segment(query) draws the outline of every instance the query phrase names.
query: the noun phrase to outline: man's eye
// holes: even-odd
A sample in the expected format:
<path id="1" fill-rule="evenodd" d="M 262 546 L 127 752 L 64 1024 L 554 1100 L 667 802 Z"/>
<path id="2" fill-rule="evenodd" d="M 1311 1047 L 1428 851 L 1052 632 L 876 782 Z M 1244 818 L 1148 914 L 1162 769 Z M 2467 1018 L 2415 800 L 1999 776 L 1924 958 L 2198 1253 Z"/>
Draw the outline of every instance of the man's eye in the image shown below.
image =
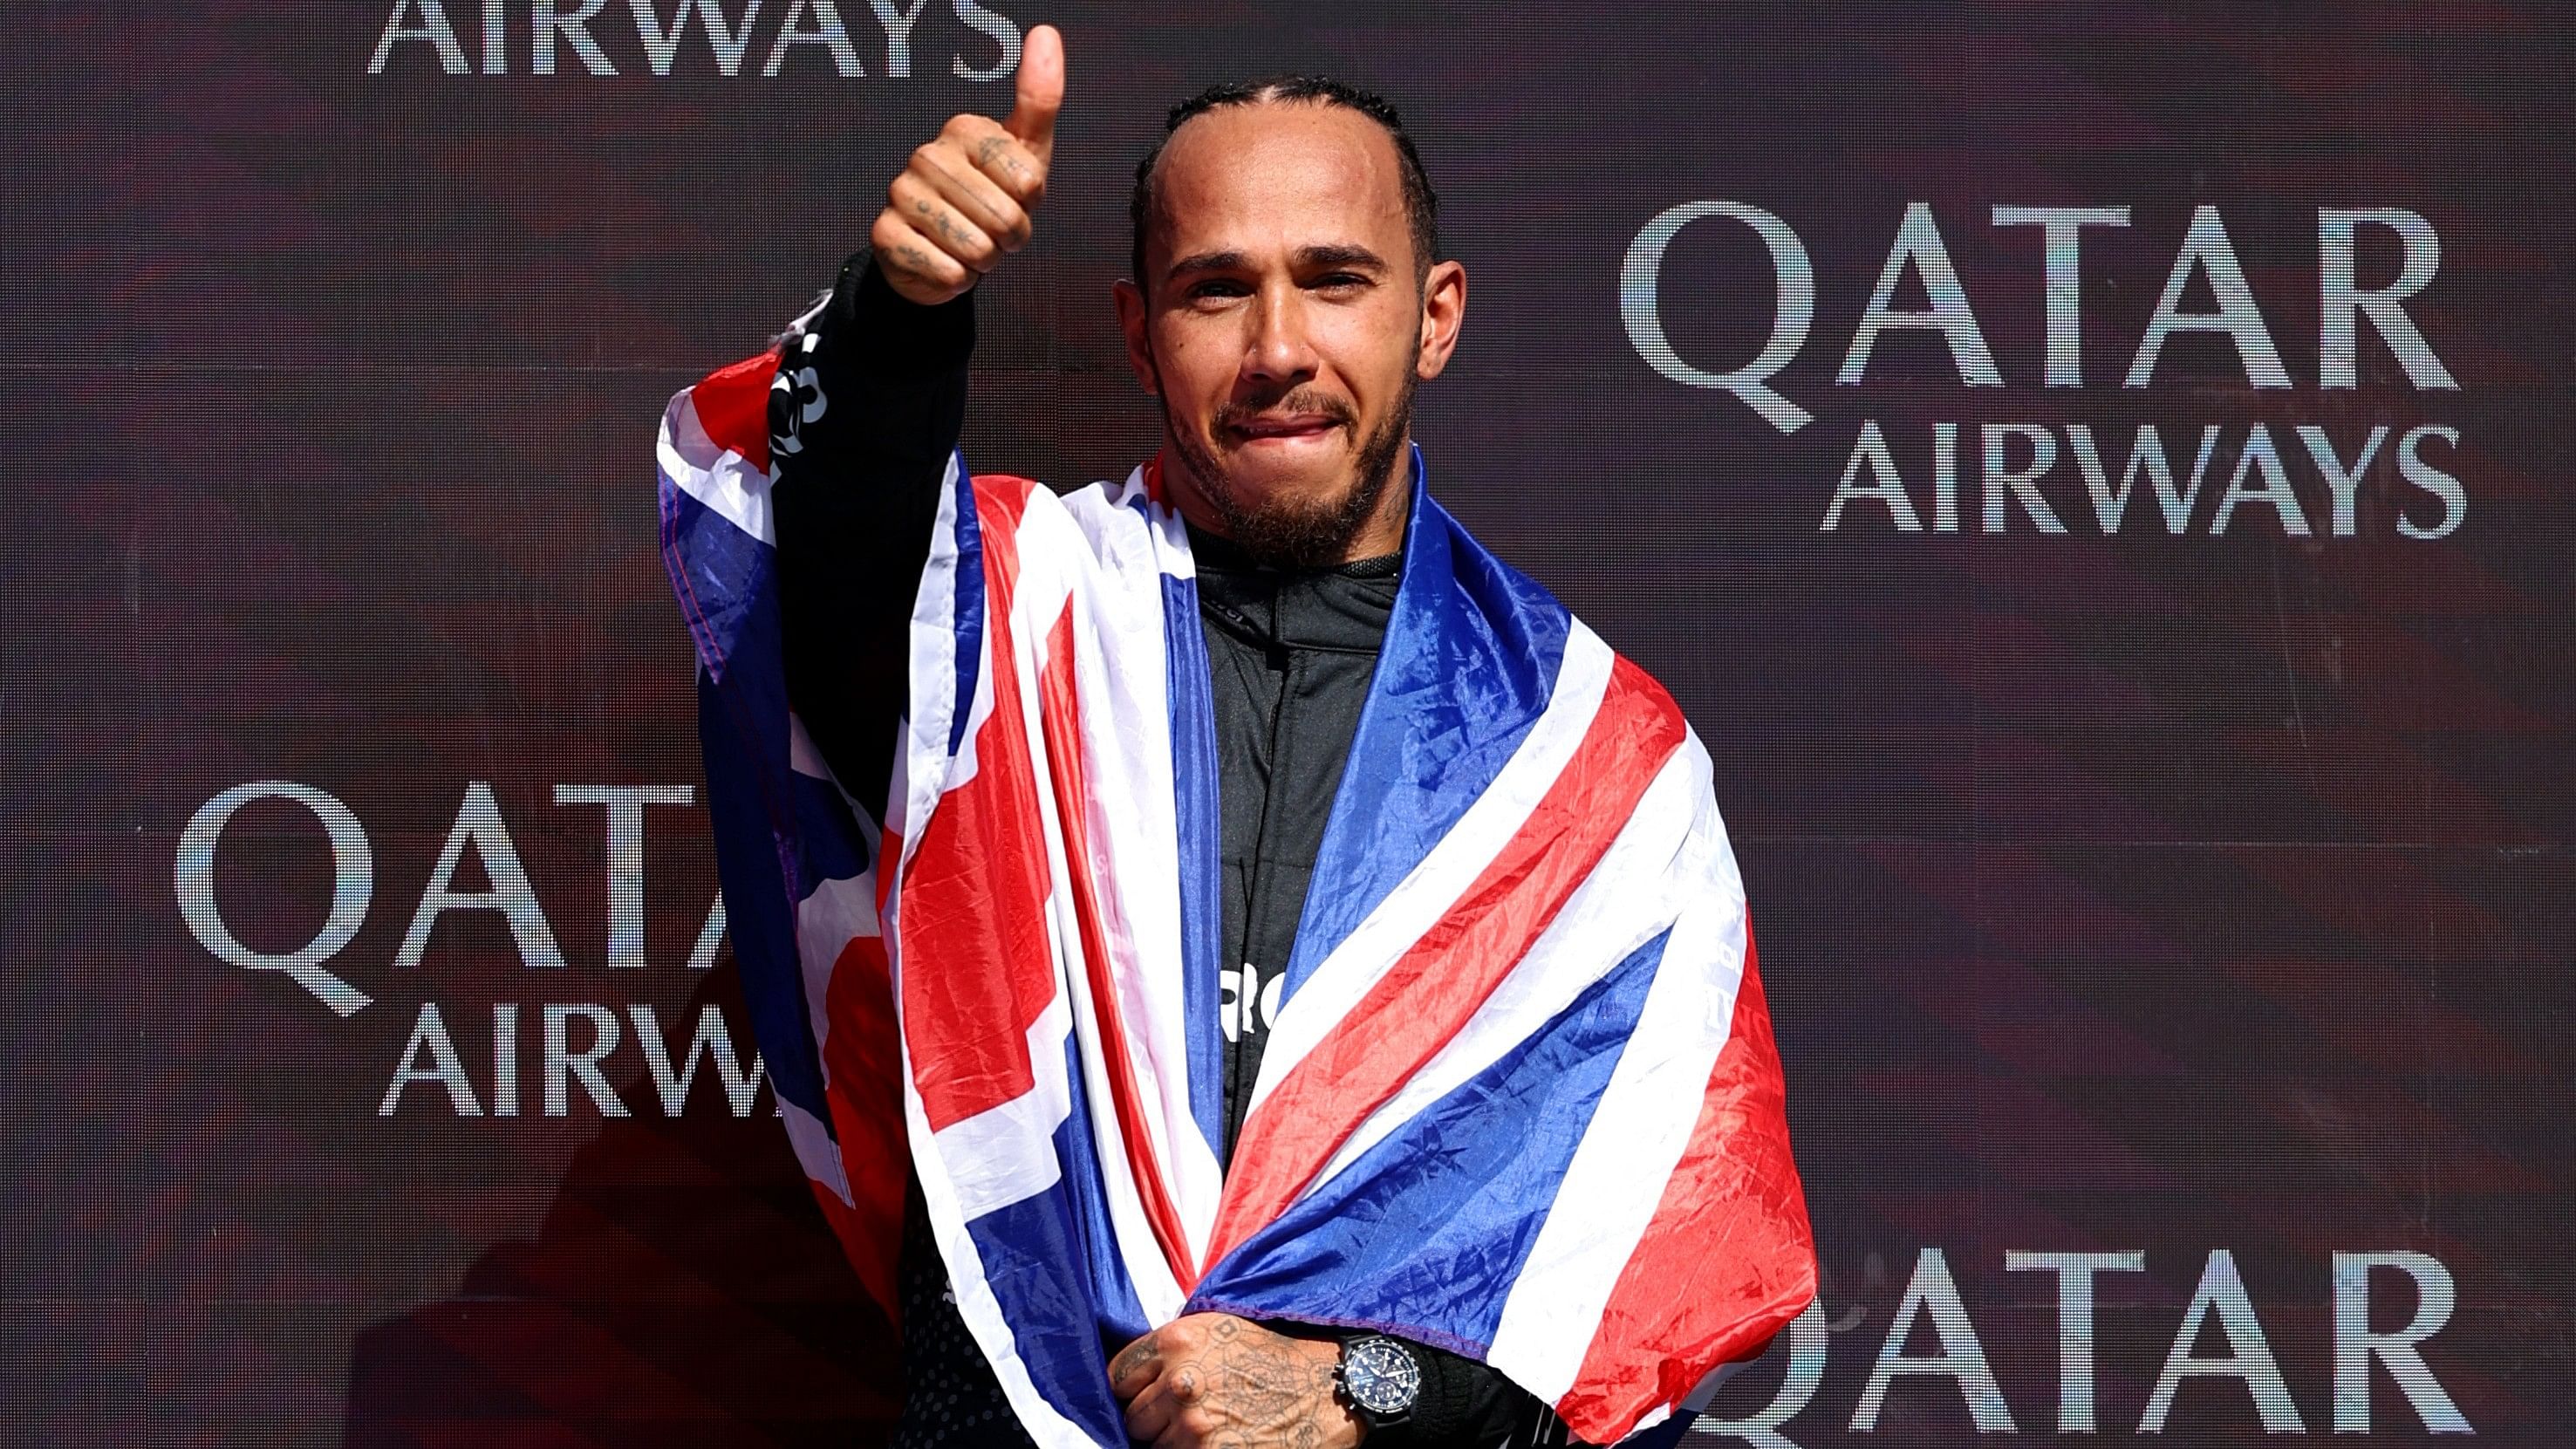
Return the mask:
<path id="1" fill-rule="evenodd" d="M 1209 297 L 1230 297 L 1246 295 L 1248 290 L 1240 283 L 1226 280 L 1211 280 L 1195 284 L 1190 291 L 1192 298 Z"/>
<path id="2" fill-rule="evenodd" d="M 1312 285 L 1328 289 L 1340 289 L 1365 285 L 1369 279 L 1357 274 L 1345 272 L 1337 272 L 1317 277 Z"/>

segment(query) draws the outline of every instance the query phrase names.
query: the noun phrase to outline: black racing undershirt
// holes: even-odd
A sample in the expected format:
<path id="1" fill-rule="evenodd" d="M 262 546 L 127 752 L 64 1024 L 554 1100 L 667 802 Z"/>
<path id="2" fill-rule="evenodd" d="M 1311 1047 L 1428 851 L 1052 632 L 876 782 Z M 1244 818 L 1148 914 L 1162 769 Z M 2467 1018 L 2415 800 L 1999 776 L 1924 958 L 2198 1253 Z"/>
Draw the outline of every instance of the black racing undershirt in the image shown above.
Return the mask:
<path id="1" fill-rule="evenodd" d="M 785 348 L 770 405 L 783 644 L 790 701 L 845 791 L 874 810 L 885 800 L 904 697 L 909 611 L 937 514 L 939 483 L 961 432 L 974 330 L 972 292 L 933 308 L 900 299 L 864 252 L 846 262 L 827 306 Z M 1258 564 L 1225 539 L 1189 529 L 1208 655 L 1219 773 L 1225 1025 L 1223 1154 L 1229 1159 L 1258 1070 L 1268 1019 L 1289 962 L 1313 866 L 1397 591 L 1400 554 L 1312 570 L 1281 571 Z M 955 1307 L 914 1185 L 909 1194 L 898 1276 L 907 1401 L 893 1446 L 1028 1443 Z M 1478 1446 L 1525 1434 L 1544 1417 L 1537 1401 L 1479 1362 L 1408 1340 L 1424 1376 L 1412 1419 L 1371 1433 L 1373 1445 Z"/>
<path id="2" fill-rule="evenodd" d="M 1313 869 L 1399 584 L 1399 553 L 1323 569 L 1284 571 L 1256 563 L 1228 540 L 1189 528 L 1203 635 L 1208 651 L 1218 756 L 1225 981 L 1224 1152 L 1229 1163 L 1257 1080 L 1272 1011 L 1280 1000 Z"/>

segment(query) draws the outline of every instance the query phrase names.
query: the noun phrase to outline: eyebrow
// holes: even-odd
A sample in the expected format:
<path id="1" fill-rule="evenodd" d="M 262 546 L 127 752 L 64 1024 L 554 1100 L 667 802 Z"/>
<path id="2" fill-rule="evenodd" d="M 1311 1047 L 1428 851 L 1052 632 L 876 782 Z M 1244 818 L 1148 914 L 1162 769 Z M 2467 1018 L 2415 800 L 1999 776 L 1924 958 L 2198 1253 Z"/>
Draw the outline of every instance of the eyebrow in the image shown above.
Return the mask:
<path id="1" fill-rule="evenodd" d="M 1299 249 L 1292 255 L 1292 263 L 1300 268 L 1353 267 L 1387 271 L 1389 265 L 1375 252 L 1358 244 L 1339 243 L 1310 245 Z M 1192 255 L 1175 261 L 1166 272 L 1167 280 L 1189 273 L 1247 270 L 1250 265 L 1247 255 L 1239 251 L 1213 251 Z"/>

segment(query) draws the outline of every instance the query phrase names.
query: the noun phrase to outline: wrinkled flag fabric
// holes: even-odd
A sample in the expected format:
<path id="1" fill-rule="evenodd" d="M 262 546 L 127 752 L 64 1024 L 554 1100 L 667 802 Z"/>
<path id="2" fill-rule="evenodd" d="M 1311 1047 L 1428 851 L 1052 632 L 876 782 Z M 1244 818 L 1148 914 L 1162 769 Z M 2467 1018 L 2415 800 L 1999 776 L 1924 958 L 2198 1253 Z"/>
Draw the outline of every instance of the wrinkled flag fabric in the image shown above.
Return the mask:
<path id="1" fill-rule="evenodd" d="M 658 443 L 663 553 L 698 653 L 699 721 L 727 920 L 759 1044 L 789 1137 L 865 1288 L 891 1316 L 907 1167 L 917 1176 L 960 1312 L 1039 1445 L 1125 1445 L 1106 1354 L 1153 1326 L 1203 1310 L 1376 1329 L 1481 1359 L 1551 1406 L 1584 1441 L 1607 1444 L 1685 1412 L 1813 1300 L 1815 1257 L 1738 870 L 1713 799 L 1708 754 L 1667 693 L 1530 579 L 1486 551 L 1433 499 L 1416 449 L 1399 591 L 1313 872 L 1278 1012 L 1232 1160 L 1221 1162 L 1218 769 L 1188 536 L 1152 465 L 1066 494 L 950 461 L 910 625 L 908 704 L 883 810 L 855 809 L 788 707 L 781 649 L 767 405 L 781 351 L 719 370 L 669 402 Z"/>

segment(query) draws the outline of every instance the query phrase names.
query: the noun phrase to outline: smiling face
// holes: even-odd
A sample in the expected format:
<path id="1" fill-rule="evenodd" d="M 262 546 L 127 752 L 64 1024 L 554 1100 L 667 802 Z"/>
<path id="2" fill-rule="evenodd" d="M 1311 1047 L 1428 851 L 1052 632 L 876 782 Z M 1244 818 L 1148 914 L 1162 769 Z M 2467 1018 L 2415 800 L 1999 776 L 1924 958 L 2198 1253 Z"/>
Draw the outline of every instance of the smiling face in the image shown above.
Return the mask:
<path id="1" fill-rule="evenodd" d="M 1132 365 L 1165 412 L 1164 480 L 1185 517 L 1278 564 L 1311 566 L 1392 552 L 1400 545 L 1407 494 L 1402 484 L 1413 387 L 1445 366 L 1464 307 L 1464 271 L 1453 261 L 1432 266 L 1418 284 L 1397 150 L 1389 134 L 1367 115 L 1342 105 L 1290 101 L 1221 106 L 1188 119 L 1171 136 L 1156 166 L 1143 255 L 1149 292 L 1122 281 L 1116 295 Z"/>

